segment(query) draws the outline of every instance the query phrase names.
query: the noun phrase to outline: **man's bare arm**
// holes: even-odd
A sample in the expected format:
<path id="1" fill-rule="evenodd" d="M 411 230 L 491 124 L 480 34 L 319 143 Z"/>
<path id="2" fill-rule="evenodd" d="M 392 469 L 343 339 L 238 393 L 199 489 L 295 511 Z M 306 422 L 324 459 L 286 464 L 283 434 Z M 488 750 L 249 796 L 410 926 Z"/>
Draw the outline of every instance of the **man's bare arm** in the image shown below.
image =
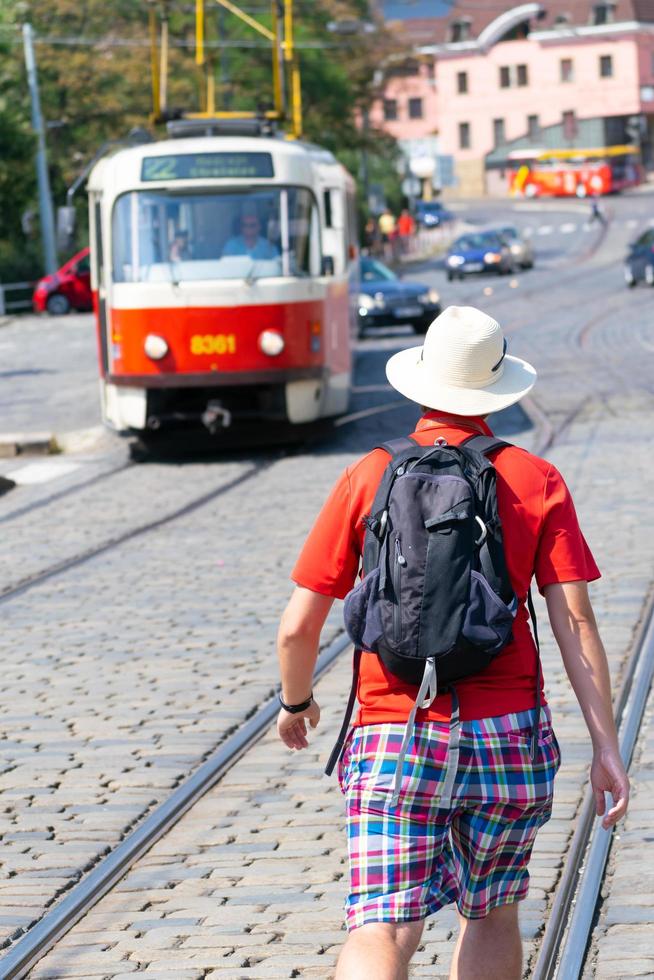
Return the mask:
<path id="1" fill-rule="evenodd" d="M 278 634 L 278 652 L 283 700 L 288 704 L 299 704 L 308 699 L 312 689 L 312 679 L 318 652 L 321 631 L 334 599 L 301 587 L 296 587 L 282 616 Z M 292 715 L 281 708 L 278 719 L 278 734 L 289 748 L 306 748 L 308 744 L 306 736 L 306 718 L 315 729 L 321 716 L 318 704 L 314 701 L 305 711 Z"/>
<path id="2" fill-rule="evenodd" d="M 606 655 L 598 630 L 588 592 L 587 583 L 583 581 L 551 584 L 544 589 L 551 626 L 562 656 L 565 668 L 579 703 L 591 737 L 594 752 L 591 770 L 591 782 L 595 793 L 597 813 L 604 816 L 602 823 L 605 828 L 612 826 L 626 814 L 629 795 L 629 781 L 620 756 L 612 706 L 610 678 Z M 614 806 L 605 814 L 604 792 L 611 792 Z"/>

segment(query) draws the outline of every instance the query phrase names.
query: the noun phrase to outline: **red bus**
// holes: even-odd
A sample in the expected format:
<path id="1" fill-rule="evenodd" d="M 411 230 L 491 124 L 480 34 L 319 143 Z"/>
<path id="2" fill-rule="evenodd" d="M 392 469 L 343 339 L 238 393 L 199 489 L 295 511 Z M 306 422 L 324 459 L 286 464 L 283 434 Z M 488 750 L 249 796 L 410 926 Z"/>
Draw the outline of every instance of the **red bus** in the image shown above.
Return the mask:
<path id="1" fill-rule="evenodd" d="M 510 192 L 532 198 L 543 196 L 575 196 L 580 198 L 614 193 L 643 182 L 643 170 L 638 147 L 634 145 L 618 145 L 592 149 L 567 149 L 534 151 L 532 155 L 524 151 L 512 151 L 512 166 L 508 174 Z"/>

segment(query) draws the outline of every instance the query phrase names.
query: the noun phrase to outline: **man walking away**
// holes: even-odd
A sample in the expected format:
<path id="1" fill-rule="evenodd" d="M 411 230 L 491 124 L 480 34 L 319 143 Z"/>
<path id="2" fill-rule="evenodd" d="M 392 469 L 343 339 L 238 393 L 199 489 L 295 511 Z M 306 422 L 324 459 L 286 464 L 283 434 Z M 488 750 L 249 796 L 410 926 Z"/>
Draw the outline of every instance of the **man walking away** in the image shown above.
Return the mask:
<path id="1" fill-rule="evenodd" d="M 379 623 L 364 641 L 379 650 L 356 652 L 358 712 L 339 762 L 339 778 L 346 805 L 350 877 L 346 913 L 349 935 L 338 961 L 336 980 L 405 980 L 427 917 L 453 901 L 457 905 L 460 929 L 452 960 L 451 980 L 519 980 L 523 969 L 517 905 L 528 893 L 528 865 L 536 833 L 551 815 L 553 782 L 561 757 L 543 692 L 538 652 L 529 623 L 527 599 L 532 576 L 546 600 L 550 623 L 592 740 L 593 756 L 590 777 L 603 827 L 609 829 L 626 813 L 629 785 L 619 752 L 613 717 L 608 667 L 586 586 L 600 575 L 580 529 L 569 490 L 555 466 L 519 448 L 493 440 L 485 416 L 517 402 L 532 388 L 537 374 L 528 363 L 508 354 L 499 323 L 472 307 L 449 307 L 431 325 L 421 346 L 395 353 L 385 368 L 391 385 L 424 409 L 406 453 L 419 455 L 431 447 L 432 466 L 448 460 L 480 460 L 486 486 L 496 486 L 495 520 L 472 519 L 468 543 L 487 564 L 481 550 L 493 536 L 503 549 L 502 565 L 509 577 L 511 626 L 488 664 L 443 688 L 433 676 L 441 661 L 432 661 L 433 690 L 403 680 L 383 662 Z M 404 588 L 422 574 L 410 539 L 400 539 L 402 511 L 376 513 L 373 502 L 395 447 L 375 448 L 346 469 L 331 492 L 303 548 L 292 575 L 296 587 L 280 624 L 278 644 L 282 686 L 278 734 L 290 749 L 307 748 L 307 723 L 315 729 L 321 714 L 312 694 L 312 679 L 321 630 L 334 599 L 343 598 L 353 589 L 366 541 L 364 572 L 369 582 L 369 535 L 390 524 L 392 533 L 373 573 L 380 576 L 370 592 L 372 604 L 410 595 Z M 429 523 L 430 549 L 452 549 L 451 570 L 420 582 L 422 592 L 448 591 L 460 555 L 456 548 L 471 516 L 460 501 L 439 517 L 412 525 L 422 533 Z M 500 609 L 495 591 L 480 586 L 481 572 L 472 572 L 477 601 L 465 610 L 478 634 L 484 634 L 485 611 Z M 423 478 L 421 493 L 452 494 L 466 495 L 466 479 L 446 475 Z M 406 600 L 389 628 L 402 638 L 412 626 L 412 610 Z M 392 475 L 405 494 L 416 471 L 407 464 Z M 475 444 L 488 453 L 492 467 L 470 448 Z M 613 798 L 606 810 L 605 792 Z"/>

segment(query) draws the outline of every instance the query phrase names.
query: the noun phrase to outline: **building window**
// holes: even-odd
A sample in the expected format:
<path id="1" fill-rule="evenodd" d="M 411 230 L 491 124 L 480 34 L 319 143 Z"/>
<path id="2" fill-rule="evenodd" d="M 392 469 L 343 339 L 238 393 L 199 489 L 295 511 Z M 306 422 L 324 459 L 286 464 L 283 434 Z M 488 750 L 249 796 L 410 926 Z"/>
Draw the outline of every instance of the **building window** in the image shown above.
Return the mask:
<path id="1" fill-rule="evenodd" d="M 570 58 L 560 59 L 560 81 L 563 83 L 572 83 L 574 80 L 574 67 L 573 60 Z"/>
<path id="2" fill-rule="evenodd" d="M 591 13 L 591 21 L 594 26 L 599 26 L 605 24 L 612 23 L 614 19 L 615 3 L 608 0 L 604 0 L 604 2 L 597 3 L 593 5 Z"/>
<path id="3" fill-rule="evenodd" d="M 528 115 L 527 120 L 527 133 L 530 141 L 537 141 L 540 137 L 540 124 L 538 114 Z"/>
<path id="4" fill-rule="evenodd" d="M 573 110 L 563 112 L 562 118 L 563 134 L 565 139 L 573 141 L 577 134 L 577 123 L 575 113 Z"/>
<path id="5" fill-rule="evenodd" d="M 460 149 L 469 149 L 471 145 L 470 132 L 470 124 L 467 122 L 461 122 L 459 125 L 459 145 Z"/>
<path id="6" fill-rule="evenodd" d="M 397 99 L 384 99 L 383 105 L 384 119 L 388 121 L 392 121 L 397 120 L 398 116 L 397 109 Z"/>
<path id="7" fill-rule="evenodd" d="M 408 100 L 408 114 L 410 119 L 419 119 L 423 118 L 423 100 L 419 97 L 415 97 Z"/>
<path id="8" fill-rule="evenodd" d="M 599 57 L 599 71 L 600 77 L 604 78 L 613 76 L 613 70 L 612 55 L 604 55 Z"/>
<path id="9" fill-rule="evenodd" d="M 521 64 L 516 66 L 501 66 L 499 70 L 499 83 L 501 88 L 508 88 L 513 86 L 524 87 L 528 85 L 528 65 Z"/>
<path id="10" fill-rule="evenodd" d="M 457 90 L 459 94 L 464 94 L 468 92 L 468 73 L 464 71 L 457 73 Z"/>
<path id="11" fill-rule="evenodd" d="M 493 132 L 494 146 L 496 147 L 504 144 L 505 140 L 505 122 L 503 118 L 497 118 L 493 120 Z"/>
<path id="12" fill-rule="evenodd" d="M 449 39 L 451 43 L 457 43 L 469 40 L 470 34 L 471 23 L 470 19 L 466 18 L 452 21 L 449 27 Z"/>

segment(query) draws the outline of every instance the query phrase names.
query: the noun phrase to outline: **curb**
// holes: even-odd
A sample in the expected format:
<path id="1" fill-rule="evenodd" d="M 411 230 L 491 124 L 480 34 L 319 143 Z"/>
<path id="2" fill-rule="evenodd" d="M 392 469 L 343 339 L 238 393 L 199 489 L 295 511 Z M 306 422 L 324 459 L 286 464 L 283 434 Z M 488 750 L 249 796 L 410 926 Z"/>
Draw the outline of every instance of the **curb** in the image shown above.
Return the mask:
<path id="1" fill-rule="evenodd" d="M 10 479 L 0 476 L 0 496 L 9 491 L 13 489 L 16 485 L 14 481 Z"/>
<path id="2" fill-rule="evenodd" d="M 59 448 L 54 434 L 47 432 L 40 433 L 16 433 L 0 435 L 0 458 L 9 458 L 25 454 L 42 455 L 48 455 L 58 452 Z"/>

